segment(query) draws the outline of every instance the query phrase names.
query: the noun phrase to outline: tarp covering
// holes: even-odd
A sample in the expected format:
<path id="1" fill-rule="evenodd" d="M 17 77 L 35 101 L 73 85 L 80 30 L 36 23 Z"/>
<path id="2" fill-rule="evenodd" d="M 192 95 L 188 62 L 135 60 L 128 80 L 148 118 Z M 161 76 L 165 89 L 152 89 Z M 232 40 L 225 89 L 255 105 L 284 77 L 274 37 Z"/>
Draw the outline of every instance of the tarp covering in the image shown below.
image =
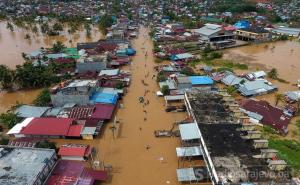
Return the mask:
<path id="1" fill-rule="evenodd" d="M 102 93 L 95 93 L 90 99 L 92 104 L 93 103 L 97 103 L 112 104 L 116 104 L 118 100 L 118 95 L 114 94 Z"/>

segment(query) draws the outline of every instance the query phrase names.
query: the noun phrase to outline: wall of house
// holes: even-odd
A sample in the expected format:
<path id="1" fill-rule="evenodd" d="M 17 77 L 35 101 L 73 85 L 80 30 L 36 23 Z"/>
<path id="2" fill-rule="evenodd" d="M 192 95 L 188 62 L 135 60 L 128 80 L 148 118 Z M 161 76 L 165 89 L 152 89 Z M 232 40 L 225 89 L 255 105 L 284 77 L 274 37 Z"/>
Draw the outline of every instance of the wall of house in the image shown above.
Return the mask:
<path id="1" fill-rule="evenodd" d="M 82 135 L 82 138 L 85 140 L 93 140 L 93 135 Z"/>
<path id="2" fill-rule="evenodd" d="M 55 106 L 62 106 L 66 104 L 67 103 L 75 103 L 79 105 L 85 105 L 89 104 L 89 95 L 68 95 L 58 94 L 54 94 L 56 95 L 51 95 L 51 101 L 54 107 Z"/>
<path id="3" fill-rule="evenodd" d="M 192 84 L 190 83 L 177 83 L 177 86 L 178 90 L 187 89 L 191 89 L 192 88 Z"/>

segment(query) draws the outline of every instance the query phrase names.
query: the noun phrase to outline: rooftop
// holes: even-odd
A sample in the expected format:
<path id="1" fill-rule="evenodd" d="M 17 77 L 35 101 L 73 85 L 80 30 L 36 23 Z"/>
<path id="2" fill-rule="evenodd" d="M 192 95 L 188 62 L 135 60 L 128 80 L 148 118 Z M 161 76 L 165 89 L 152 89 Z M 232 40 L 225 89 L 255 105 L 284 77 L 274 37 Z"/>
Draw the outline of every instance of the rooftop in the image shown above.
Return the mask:
<path id="1" fill-rule="evenodd" d="M 49 159 L 55 154 L 55 150 L 49 149 L 25 148 L 16 148 L 4 146 L 0 146 L 0 184 L 3 185 L 13 185 L 11 184 L 19 185 L 21 184 L 32 185 L 36 179 L 36 176 L 42 171 L 46 164 Z"/>
<path id="2" fill-rule="evenodd" d="M 287 179 L 283 177 L 278 178 L 277 173 L 269 169 L 266 160 L 255 156 L 259 155 L 261 151 L 253 147 L 253 140 L 244 139 L 249 132 L 241 131 L 242 125 L 237 122 L 225 104 L 225 102 L 220 94 L 204 93 L 200 94 L 189 94 L 188 99 L 192 110 L 192 114 L 199 127 L 200 133 L 203 139 L 204 143 L 203 145 L 209 166 L 212 170 L 212 173 L 216 181 L 221 181 L 226 184 L 239 184 L 243 182 L 250 182 L 262 184 L 267 184 L 275 179 L 279 181 L 287 182 Z M 262 175 L 257 175 L 257 173 L 264 174 Z"/>
<path id="3" fill-rule="evenodd" d="M 36 117 L 40 117 L 49 109 L 51 108 L 49 107 L 40 107 L 27 105 L 23 105 L 19 107 L 15 110 L 15 112 L 18 116 L 23 118 Z"/>

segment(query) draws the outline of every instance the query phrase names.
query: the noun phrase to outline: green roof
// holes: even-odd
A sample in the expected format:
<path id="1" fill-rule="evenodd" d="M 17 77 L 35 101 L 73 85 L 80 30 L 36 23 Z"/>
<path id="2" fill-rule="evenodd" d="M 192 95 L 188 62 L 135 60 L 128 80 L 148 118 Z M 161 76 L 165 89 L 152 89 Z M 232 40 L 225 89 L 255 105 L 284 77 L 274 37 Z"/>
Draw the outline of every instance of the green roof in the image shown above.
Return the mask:
<path id="1" fill-rule="evenodd" d="M 70 58 L 77 59 L 81 57 L 78 55 L 78 53 L 77 48 L 66 48 L 62 51 L 68 56 L 65 58 Z"/>
<path id="2" fill-rule="evenodd" d="M 219 19 L 211 17 L 202 16 L 201 19 L 202 20 L 206 22 L 208 22 L 221 23 L 222 21 L 222 19 Z"/>

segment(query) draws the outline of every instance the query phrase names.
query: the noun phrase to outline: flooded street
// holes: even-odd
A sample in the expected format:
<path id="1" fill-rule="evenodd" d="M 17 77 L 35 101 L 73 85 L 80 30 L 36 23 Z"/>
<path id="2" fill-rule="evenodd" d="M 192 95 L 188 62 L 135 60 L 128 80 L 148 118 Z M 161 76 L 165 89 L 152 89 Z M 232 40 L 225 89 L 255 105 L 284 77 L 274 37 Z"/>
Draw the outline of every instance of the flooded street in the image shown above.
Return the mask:
<path id="1" fill-rule="evenodd" d="M 117 129 L 113 138 L 112 123 L 107 125 L 101 138 L 98 138 L 92 141 L 69 140 L 60 140 L 59 144 L 68 142 L 73 143 L 89 143 L 96 147 L 98 154 L 98 160 L 103 161 L 105 165 L 110 164 L 113 166 L 112 173 L 112 179 L 104 184 L 114 185 L 131 184 L 135 185 L 139 184 L 146 185 L 166 185 L 168 180 L 170 185 L 177 185 L 176 169 L 178 168 L 178 160 L 175 148 L 181 144 L 179 138 L 155 138 L 154 134 L 154 130 L 159 129 L 171 129 L 174 122 L 184 119 L 187 113 L 166 113 L 164 110 L 164 99 L 156 97 L 155 92 L 159 89 L 155 79 L 151 79 L 154 72 L 153 68 L 155 65 L 152 50 L 153 45 L 149 37 L 145 28 L 141 28 L 139 36 L 133 43 L 133 47 L 137 50 L 137 54 L 133 59 L 132 65 L 128 67 L 132 73 L 132 81 L 128 91 L 121 103 L 125 107 L 119 109 L 116 116 L 120 123 L 117 124 Z M 143 95 L 146 101 L 149 100 L 149 105 L 144 107 L 137 99 Z M 147 58 L 142 47 L 144 47 L 148 54 Z M 141 80 L 148 84 L 148 86 L 144 86 Z M 144 96 L 146 89 L 150 92 Z M 146 33 L 147 37 L 143 37 Z"/>

